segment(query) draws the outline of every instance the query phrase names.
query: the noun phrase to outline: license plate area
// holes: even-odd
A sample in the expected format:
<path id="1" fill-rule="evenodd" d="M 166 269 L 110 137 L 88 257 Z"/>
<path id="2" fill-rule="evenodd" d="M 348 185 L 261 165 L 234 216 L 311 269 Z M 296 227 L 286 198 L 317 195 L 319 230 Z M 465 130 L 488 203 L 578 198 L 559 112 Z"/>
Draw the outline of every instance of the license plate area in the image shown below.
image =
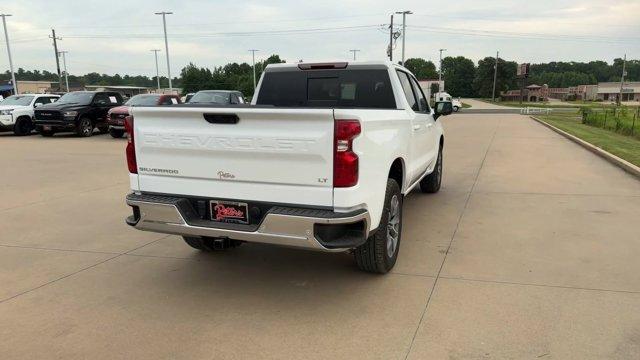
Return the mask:
<path id="1" fill-rule="evenodd" d="M 222 201 L 216 200 L 210 200 L 210 208 L 211 220 L 217 222 L 241 224 L 249 224 L 248 209 L 248 204 L 241 202 Z"/>

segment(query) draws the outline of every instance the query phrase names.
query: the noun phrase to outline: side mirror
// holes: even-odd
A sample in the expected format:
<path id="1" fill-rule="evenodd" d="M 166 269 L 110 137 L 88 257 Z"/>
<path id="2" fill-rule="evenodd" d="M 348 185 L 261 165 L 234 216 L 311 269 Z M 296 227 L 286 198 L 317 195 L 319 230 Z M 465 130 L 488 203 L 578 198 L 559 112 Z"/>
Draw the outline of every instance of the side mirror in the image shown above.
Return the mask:
<path id="1" fill-rule="evenodd" d="M 34 108 L 37 108 L 41 106 L 42 105 L 44 104 L 40 103 L 35 103 L 34 106 Z"/>
<path id="2" fill-rule="evenodd" d="M 453 111 L 453 109 L 452 102 L 436 102 L 435 106 L 434 119 L 436 119 L 441 116 L 443 116 L 450 115 Z"/>

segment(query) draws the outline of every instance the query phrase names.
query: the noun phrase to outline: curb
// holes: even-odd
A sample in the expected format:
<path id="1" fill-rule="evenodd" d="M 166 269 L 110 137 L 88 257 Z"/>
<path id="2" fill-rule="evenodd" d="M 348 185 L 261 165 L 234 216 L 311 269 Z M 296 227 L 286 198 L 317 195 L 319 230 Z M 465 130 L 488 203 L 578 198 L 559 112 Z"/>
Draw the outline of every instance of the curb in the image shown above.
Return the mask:
<path id="1" fill-rule="evenodd" d="M 563 136 L 574 142 L 593 153 L 603 158 L 612 164 L 620 168 L 626 172 L 640 179 L 640 167 L 637 166 L 604 150 L 562 130 L 531 115 L 530 118 L 545 126 Z"/>

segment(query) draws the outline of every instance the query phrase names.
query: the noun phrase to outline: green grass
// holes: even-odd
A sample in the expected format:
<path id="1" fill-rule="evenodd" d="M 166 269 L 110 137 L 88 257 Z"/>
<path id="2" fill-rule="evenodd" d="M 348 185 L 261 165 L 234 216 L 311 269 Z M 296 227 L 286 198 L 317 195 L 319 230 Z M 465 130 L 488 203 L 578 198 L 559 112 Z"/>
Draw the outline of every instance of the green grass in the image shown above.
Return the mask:
<path id="1" fill-rule="evenodd" d="M 511 107 L 516 107 L 520 108 L 525 107 L 558 108 L 577 108 L 581 107 L 602 108 L 614 108 L 617 106 L 614 104 L 602 102 L 588 101 L 573 101 L 557 104 L 559 103 L 547 102 L 524 102 L 523 101 L 521 105 L 518 101 L 503 101 L 491 102 L 491 100 L 483 100 L 483 101 L 499 105 Z M 636 108 L 640 105 L 631 105 L 630 108 Z"/>
<path id="2" fill-rule="evenodd" d="M 573 135 L 598 147 L 632 163 L 637 166 L 640 166 L 640 140 L 634 137 L 622 135 L 609 130 L 589 125 L 583 124 L 579 114 L 567 113 L 537 116 L 537 118 Z"/>

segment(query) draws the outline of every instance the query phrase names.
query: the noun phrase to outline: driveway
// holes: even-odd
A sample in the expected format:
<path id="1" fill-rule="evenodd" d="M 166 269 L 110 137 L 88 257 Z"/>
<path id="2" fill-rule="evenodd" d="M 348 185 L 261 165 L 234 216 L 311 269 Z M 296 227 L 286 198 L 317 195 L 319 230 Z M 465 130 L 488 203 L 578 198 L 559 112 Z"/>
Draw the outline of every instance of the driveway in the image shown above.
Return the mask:
<path id="1" fill-rule="evenodd" d="M 468 98 L 465 98 L 461 100 L 464 103 L 471 105 L 471 109 L 477 110 L 494 109 L 511 109 L 510 107 L 502 106 L 503 105 L 498 105 L 487 102 L 481 100 Z"/>
<path id="2" fill-rule="evenodd" d="M 58 137 L 53 138 L 0 136 L 0 162 L 3 184 L 0 190 L 0 349 L 3 359 L 45 358 L 236 359 L 640 359 L 640 181 L 530 119 L 519 115 L 459 115 L 443 118 L 446 127 L 444 184 L 440 193 L 428 196 L 415 192 L 407 197 L 402 241 L 398 263 L 391 274 L 379 276 L 358 272 L 349 254 L 327 254 L 247 244 L 226 253 L 201 254 L 184 245 L 179 237 L 133 231 L 123 223 L 129 210 L 123 201 L 128 185 L 124 155 L 125 141 L 102 136 L 88 138 Z"/>

